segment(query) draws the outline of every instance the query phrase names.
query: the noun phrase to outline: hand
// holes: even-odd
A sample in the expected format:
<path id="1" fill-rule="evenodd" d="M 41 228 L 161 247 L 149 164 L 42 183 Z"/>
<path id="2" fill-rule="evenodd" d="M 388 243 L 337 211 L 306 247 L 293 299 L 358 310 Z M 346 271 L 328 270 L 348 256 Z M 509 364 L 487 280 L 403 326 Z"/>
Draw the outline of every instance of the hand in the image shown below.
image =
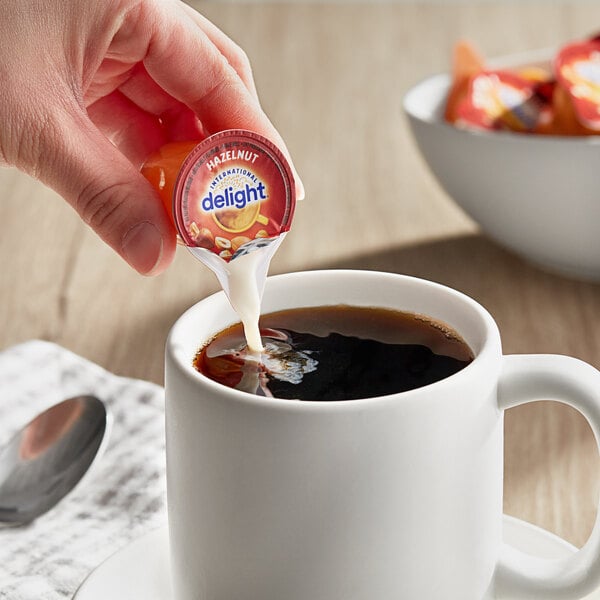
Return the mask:
<path id="1" fill-rule="evenodd" d="M 198 139 L 204 135 L 231 128 L 251 129 L 267 137 L 286 152 L 283 141 L 260 107 L 248 60 L 243 51 L 203 16 L 178 0 L 3 0 L 0 33 L 0 164 L 13 165 L 36 177 L 60 193 L 101 237 L 141 274 L 156 274 L 163 271 L 174 258 L 176 234 L 153 187 L 138 172 L 144 158 L 168 141 Z M 302 185 L 297 177 L 297 195 L 303 196 Z"/>

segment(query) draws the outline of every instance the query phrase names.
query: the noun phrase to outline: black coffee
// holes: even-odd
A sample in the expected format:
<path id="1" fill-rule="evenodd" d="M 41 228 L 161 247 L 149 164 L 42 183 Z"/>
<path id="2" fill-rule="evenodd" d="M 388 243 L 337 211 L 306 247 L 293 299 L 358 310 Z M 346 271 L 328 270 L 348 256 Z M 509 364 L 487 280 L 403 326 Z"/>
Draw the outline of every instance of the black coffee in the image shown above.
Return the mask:
<path id="1" fill-rule="evenodd" d="M 462 369 L 473 360 L 473 354 L 466 342 L 449 326 L 420 315 L 385 309 L 341 306 L 292 309 L 261 316 L 260 328 L 265 352 L 259 356 L 246 350 L 242 325 L 237 324 L 221 332 L 198 352 L 194 360 L 194 367 L 208 377 L 224 385 L 259 395 L 287 399 L 318 401 L 349 400 L 381 396 L 418 388 L 443 379 Z"/>

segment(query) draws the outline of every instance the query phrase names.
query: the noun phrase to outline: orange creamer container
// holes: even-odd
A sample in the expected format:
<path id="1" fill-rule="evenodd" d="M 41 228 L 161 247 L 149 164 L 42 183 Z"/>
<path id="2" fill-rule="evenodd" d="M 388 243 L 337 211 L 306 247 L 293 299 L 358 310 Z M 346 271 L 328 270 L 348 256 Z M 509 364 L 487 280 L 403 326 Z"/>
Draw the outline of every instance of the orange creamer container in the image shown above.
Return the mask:
<path id="1" fill-rule="evenodd" d="M 281 152 L 272 142 L 253 132 L 242 130 L 228 130 L 216 134 L 200 142 L 179 142 L 167 144 L 147 159 L 141 171 L 157 190 L 177 230 L 181 242 L 189 248 L 202 249 L 218 256 L 226 262 L 271 242 L 289 230 L 295 207 L 295 193 L 294 180 L 289 164 Z"/>
<path id="2" fill-rule="evenodd" d="M 242 130 L 228 130 L 216 134 L 198 143 L 186 142 L 167 144 L 147 159 L 140 172 L 155 186 L 178 233 L 179 239 L 194 255 L 214 272 L 244 326 L 248 348 L 253 352 L 263 352 L 259 326 L 260 306 L 270 261 L 291 225 L 296 201 L 294 180 L 290 166 L 281 152 L 272 142 L 253 132 Z"/>

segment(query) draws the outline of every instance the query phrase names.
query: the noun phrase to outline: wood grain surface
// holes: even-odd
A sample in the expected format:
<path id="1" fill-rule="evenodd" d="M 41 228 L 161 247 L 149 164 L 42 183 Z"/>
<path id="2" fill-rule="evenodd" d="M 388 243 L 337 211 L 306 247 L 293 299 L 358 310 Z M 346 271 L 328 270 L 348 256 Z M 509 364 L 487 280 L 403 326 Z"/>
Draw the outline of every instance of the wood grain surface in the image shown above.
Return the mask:
<path id="1" fill-rule="evenodd" d="M 487 307 L 498 321 L 506 353 L 532 352 L 570 354 L 600 368 L 600 285 L 571 280 L 539 270 L 491 241 L 438 187 L 417 152 L 401 110 L 401 97 L 418 79 L 447 69 L 451 46 L 458 37 L 473 40 L 488 57 L 550 46 L 600 30 L 600 2 L 504 2 L 472 3 L 328 4 L 229 4 L 198 2 L 194 5 L 239 43 L 250 57 L 263 106 L 285 138 L 307 190 L 307 200 L 298 207 L 294 227 L 272 263 L 272 273 L 319 268 L 365 268 L 412 274 L 438 281 L 468 293 Z M 35 337 L 54 341 L 118 374 L 163 383 L 163 345 L 170 325 L 185 308 L 219 288 L 213 275 L 182 248 L 169 272 L 153 279 L 136 275 L 80 221 L 71 208 L 51 190 L 11 168 L 0 172 L 0 261 L 0 349 Z M 506 422 L 505 512 L 550 529 L 574 544 L 583 545 L 594 522 L 600 479 L 598 455 L 591 430 L 580 414 L 562 405 L 543 401 L 508 411 Z"/>

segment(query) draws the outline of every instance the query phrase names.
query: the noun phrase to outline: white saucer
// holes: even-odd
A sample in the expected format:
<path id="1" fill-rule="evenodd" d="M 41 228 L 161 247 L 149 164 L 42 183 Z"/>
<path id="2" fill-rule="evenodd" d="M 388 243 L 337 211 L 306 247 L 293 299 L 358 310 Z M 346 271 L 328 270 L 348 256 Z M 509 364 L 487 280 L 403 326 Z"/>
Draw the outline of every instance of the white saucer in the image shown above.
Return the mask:
<path id="1" fill-rule="evenodd" d="M 173 600 L 170 582 L 168 531 L 166 526 L 147 534 L 116 553 L 104 562 L 89 575 L 74 596 L 73 600 Z M 573 552 L 577 549 L 552 533 L 515 518 L 504 516 L 504 537 L 505 541 L 523 551 L 545 558 L 561 558 Z M 600 600 L 600 589 L 586 598 L 586 600 Z"/>

